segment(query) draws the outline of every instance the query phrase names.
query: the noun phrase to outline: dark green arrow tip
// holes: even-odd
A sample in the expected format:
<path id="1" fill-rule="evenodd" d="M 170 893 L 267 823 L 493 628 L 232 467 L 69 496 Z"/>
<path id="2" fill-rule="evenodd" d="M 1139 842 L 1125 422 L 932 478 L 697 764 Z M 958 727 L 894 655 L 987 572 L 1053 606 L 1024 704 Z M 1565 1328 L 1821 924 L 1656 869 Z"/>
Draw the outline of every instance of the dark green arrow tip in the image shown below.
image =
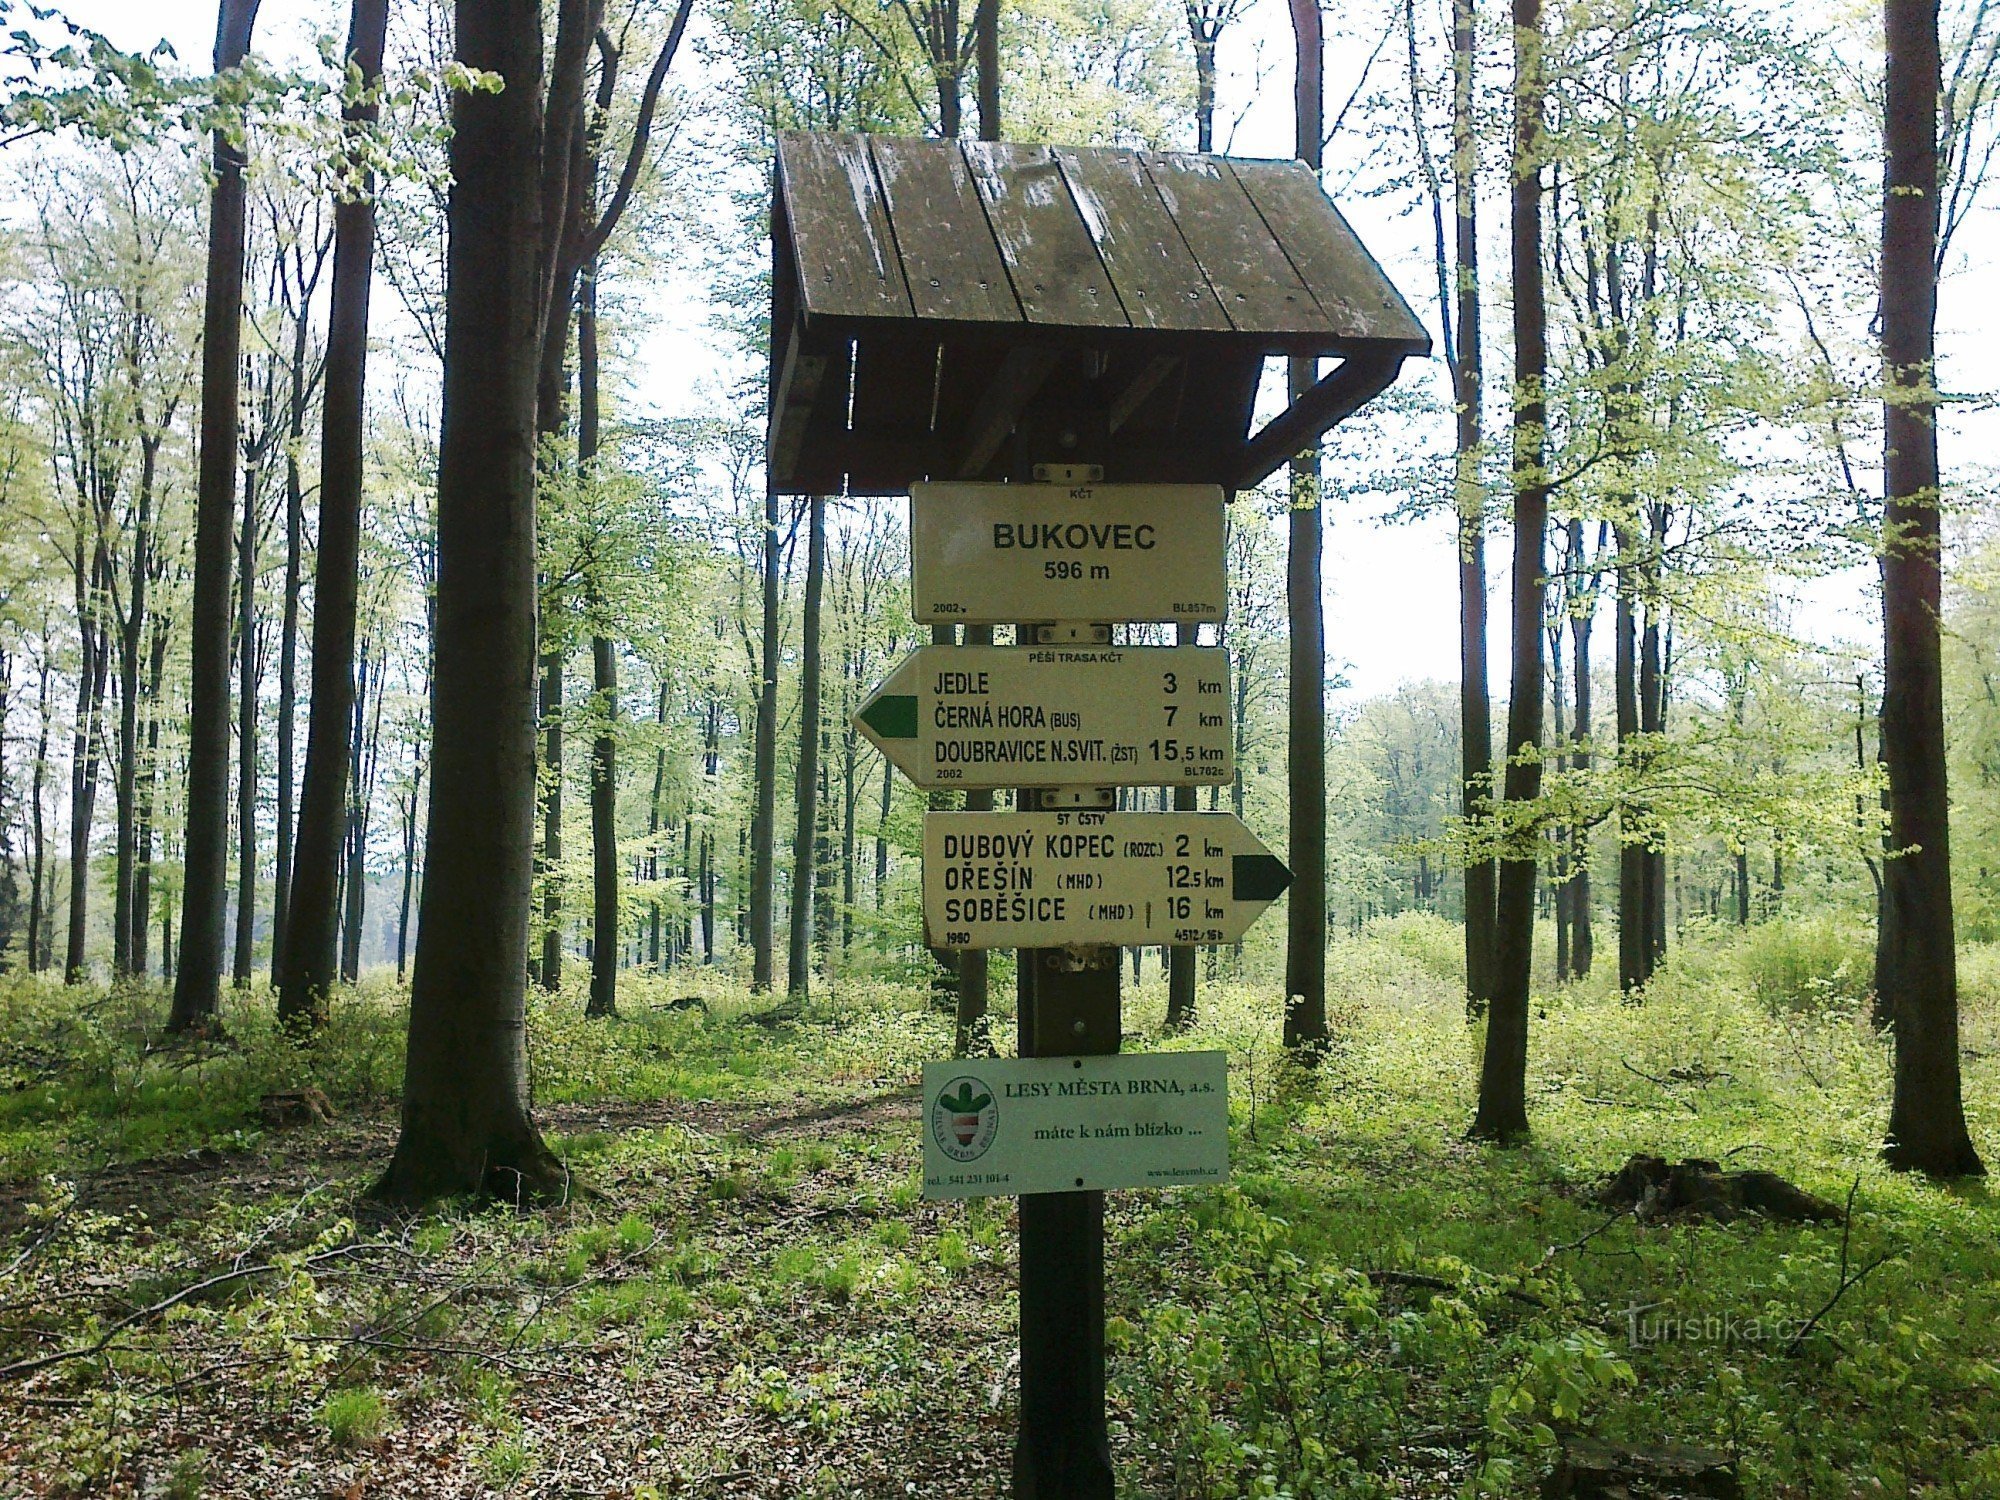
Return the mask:
<path id="1" fill-rule="evenodd" d="M 883 695 L 876 697 L 857 714 L 859 721 L 884 740 L 910 740 L 918 738 L 918 698 L 913 695 Z"/>
<path id="2" fill-rule="evenodd" d="M 1283 894 L 1292 882 L 1292 874 L 1281 860 L 1270 854 L 1240 854 L 1232 857 L 1232 899 L 1243 902 L 1270 902 Z"/>

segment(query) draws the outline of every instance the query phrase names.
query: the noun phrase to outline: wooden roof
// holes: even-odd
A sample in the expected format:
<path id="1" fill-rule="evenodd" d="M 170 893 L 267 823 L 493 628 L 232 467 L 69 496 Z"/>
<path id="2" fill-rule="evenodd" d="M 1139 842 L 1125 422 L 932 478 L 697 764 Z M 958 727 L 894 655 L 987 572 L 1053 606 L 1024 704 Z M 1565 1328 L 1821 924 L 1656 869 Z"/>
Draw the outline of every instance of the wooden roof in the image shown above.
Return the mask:
<path id="1" fill-rule="evenodd" d="M 1403 358 L 1430 349 L 1422 327 L 1303 164 L 1201 155 L 839 135 L 786 134 L 779 139 L 774 224 L 770 479 L 781 492 L 901 493 L 915 479 L 991 475 L 1013 421 L 1059 368 L 1082 358 L 1110 416 L 1123 478 L 1252 484 L 1391 381 Z M 1346 361 L 1318 392 L 1252 439 L 1247 427 L 1264 358 L 1273 355 L 1339 356 Z"/>

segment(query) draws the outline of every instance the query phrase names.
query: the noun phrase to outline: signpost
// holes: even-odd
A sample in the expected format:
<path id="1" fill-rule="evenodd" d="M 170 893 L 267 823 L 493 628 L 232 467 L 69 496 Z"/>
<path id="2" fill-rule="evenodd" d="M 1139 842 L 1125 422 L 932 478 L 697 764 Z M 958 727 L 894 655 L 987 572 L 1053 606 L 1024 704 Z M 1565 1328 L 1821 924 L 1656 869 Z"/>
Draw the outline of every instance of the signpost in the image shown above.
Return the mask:
<path id="1" fill-rule="evenodd" d="M 1227 603 L 1222 491 L 1213 485 L 1101 485 L 1079 466 L 1052 465 L 1031 484 L 913 483 L 911 516 L 913 613 L 934 639 L 898 667 L 854 717 L 857 727 L 921 788 L 962 789 L 991 808 L 991 789 L 1014 788 L 1014 811 L 927 812 L 922 876 L 927 945 L 974 963 L 991 947 L 1019 949 L 1019 1058 L 925 1064 L 924 1195 L 935 1198 L 1020 1194 L 1020 1435 L 1014 1464 L 1019 1500 L 1110 1500 L 1113 1488 L 1104 1404 L 1103 1190 L 1221 1181 L 1227 1174 L 1227 1067 L 1222 1054 L 1120 1054 L 1119 947 L 1129 946 L 1231 943 L 1290 885 L 1290 871 L 1232 814 L 1111 810 L 1119 786 L 1174 786 L 1178 803 L 1235 775 L 1228 653 L 1193 644 L 1196 626 L 1223 622 Z M 1170 623 L 1180 644 L 1156 648 L 1114 642 L 1119 625 Z M 1067 448 L 1076 434 L 1051 406 L 1029 424 Z M 1013 623 L 1017 644 L 992 646 L 991 625 Z"/>
<path id="2" fill-rule="evenodd" d="M 1221 488 L 1211 485 L 1034 485 L 922 482 L 911 487 L 912 603 L 917 623 L 1001 623 L 1026 620 L 1111 622 L 1222 622 L 1227 612 L 1223 503 Z"/>
<path id="3" fill-rule="evenodd" d="M 908 657 L 861 708 L 854 721 L 899 770 L 924 789 L 1075 785 L 1110 780 L 1129 785 L 1228 783 L 1235 769 L 1227 652 L 1216 647 L 1125 647 L 1086 645 L 927 647 Z"/>
<path id="4" fill-rule="evenodd" d="M 924 1193 L 930 1199 L 1125 1188 L 1155 1188 L 1224 1180 L 1228 1167 L 1226 1057 L 1222 1052 L 1173 1052 L 1083 1057 L 960 1060 L 924 1064 Z"/>
<path id="5" fill-rule="evenodd" d="M 922 896 L 930 943 L 943 948 L 1050 948 L 1084 944 L 1128 946 L 1221 944 L 1235 941 L 1290 884 L 1290 872 L 1232 813 L 1068 811 L 926 814 Z"/>

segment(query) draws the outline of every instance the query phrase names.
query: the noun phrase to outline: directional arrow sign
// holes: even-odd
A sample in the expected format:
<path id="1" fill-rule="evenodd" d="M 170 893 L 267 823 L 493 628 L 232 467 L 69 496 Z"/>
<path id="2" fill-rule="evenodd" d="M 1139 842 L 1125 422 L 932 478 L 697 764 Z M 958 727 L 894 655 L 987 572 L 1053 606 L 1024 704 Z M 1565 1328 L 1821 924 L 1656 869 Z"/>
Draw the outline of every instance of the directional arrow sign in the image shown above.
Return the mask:
<path id="1" fill-rule="evenodd" d="M 1202 485 L 1082 485 L 919 482 L 912 487 L 912 612 L 919 623 L 994 623 L 1020 621 L 1183 622 L 1222 621 L 1226 612 L 1222 493 L 1218 487 Z"/>
<path id="2" fill-rule="evenodd" d="M 1028 647 L 925 647 L 906 659 L 855 715 L 855 723 L 901 771 L 922 788 L 1220 783 L 1234 774 L 1227 652 L 1211 647 L 1137 648 L 1063 645 Z"/>
<path id="3" fill-rule="evenodd" d="M 1221 944 L 1236 941 L 1292 880 L 1287 868 L 1231 813 L 1047 811 L 1043 812 L 931 812 L 925 818 L 923 897 L 929 944 L 957 948 L 1035 948 L 1087 944 L 1128 946 Z"/>

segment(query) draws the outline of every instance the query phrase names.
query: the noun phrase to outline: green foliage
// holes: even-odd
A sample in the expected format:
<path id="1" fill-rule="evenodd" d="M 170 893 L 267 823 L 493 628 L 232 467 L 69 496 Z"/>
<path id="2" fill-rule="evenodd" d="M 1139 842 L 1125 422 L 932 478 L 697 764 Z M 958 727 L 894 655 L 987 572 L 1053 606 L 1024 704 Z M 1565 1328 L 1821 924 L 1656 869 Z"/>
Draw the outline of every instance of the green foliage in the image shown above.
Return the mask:
<path id="1" fill-rule="evenodd" d="M 335 1392 L 321 1407 L 321 1418 L 329 1436 L 337 1448 L 357 1449 L 373 1446 L 385 1435 L 389 1422 L 389 1407 L 381 1392 L 371 1387 L 358 1387 Z"/>
<path id="2" fill-rule="evenodd" d="M 1750 994 L 1772 1011 L 1851 1009 L 1865 1002 L 1873 991 L 1874 942 L 1872 932 L 1854 920 L 1830 913 L 1780 918 L 1747 927 L 1733 945 L 1736 965 Z"/>
<path id="3" fill-rule="evenodd" d="M 379 1167 L 395 1114 L 369 1051 L 401 1025 L 396 992 L 342 993 L 312 1072 L 339 1094 L 336 1124 L 278 1135 L 256 1125 L 254 1090 L 306 1065 L 260 1037 L 260 994 L 226 1012 L 241 1043 L 176 1069 L 141 1020 L 164 996 L 0 986 L 0 1082 L 27 1076 L 34 1110 L 8 1121 L 9 1176 L 32 1161 L 47 1175 L 9 1185 L 0 1260 L 30 1252 L 11 1290 L 0 1361 L 87 1342 L 115 1318 L 237 1264 L 259 1272 L 129 1327 L 103 1355 L 43 1372 L 0 1470 L 83 1491 L 267 1477 L 235 1441 L 243 1396 L 255 1404 L 264 1452 L 331 1465 L 402 1425 L 469 1434 L 432 1484 L 519 1487 L 594 1450 L 648 1455 L 622 1484 L 729 1471 L 745 1447 L 801 1476 L 801 1494 L 877 1494 L 1003 1462 L 1011 1426 L 1012 1205 L 925 1203 L 913 1167 L 917 1066 L 949 1044 L 923 993 L 869 985 L 821 997 L 795 1022 L 756 1025 L 770 1000 L 706 975 L 707 1018 L 658 1004 L 686 986 L 638 982 L 623 1020 L 583 1023 L 576 991 L 532 1007 L 539 1111 L 587 1191 L 543 1213 L 447 1211 L 410 1225 L 354 1219 L 347 1207 Z M 1314 1076 L 1283 1068 L 1269 989 L 1207 984 L 1196 1029 L 1167 1043 L 1232 1054 L 1232 1185 L 1114 1199 L 1108 1250 L 1115 1457 L 1134 1490 L 1203 1499 L 1532 1494 L 1558 1434 L 1723 1447 L 1739 1456 L 1747 1494 L 1991 1493 L 2000 1416 L 2000 1241 L 1992 1204 L 1887 1173 L 1878 1160 L 1890 1055 L 1852 1005 L 1815 1002 L 1855 934 L 1801 922 L 1693 930 L 1636 1005 L 1603 978 L 1537 993 L 1529 1083 L 1537 1146 L 1517 1153 L 1465 1147 L 1478 1038 L 1463 1020 L 1453 926 L 1424 913 L 1371 922 L 1330 952 L 1337 1044 Z M 1857 1209 L 1853 1228 L 1639 1223 L 1591 1205 L 1593 1180 L 1637 1149 L 1763 1166 Z M 1968 1111 L 1981 1142 L 2000 1137 L 2000 949 L 1964 952 Z M 147 1438 L 170 1420 L 207 1459 L 155 1460 Z M 1129 996 L 1129 1030 L 1157 1028 L 1165 998 L 1156 982 Z M 186 1384 L 184 1370 L 225 1359 L 229 1392 Z M 582 1435 L 566 1423 L 582 1401 L 611 1424 Z M 1836 1299 L 1843 1270 L 1880 1265 Z"/>

